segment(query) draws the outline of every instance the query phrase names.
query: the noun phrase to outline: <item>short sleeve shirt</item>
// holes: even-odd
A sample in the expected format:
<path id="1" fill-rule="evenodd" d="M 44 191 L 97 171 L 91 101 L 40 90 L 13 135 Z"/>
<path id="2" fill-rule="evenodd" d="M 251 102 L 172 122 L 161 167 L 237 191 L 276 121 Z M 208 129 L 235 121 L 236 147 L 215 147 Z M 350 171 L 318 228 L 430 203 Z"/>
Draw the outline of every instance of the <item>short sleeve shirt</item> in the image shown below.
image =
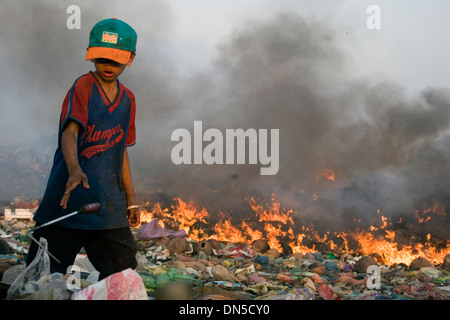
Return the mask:
<path id="1" fill-rule="evenodd" d="M 96 212 L 84 215 L 78 214 L 60 221 L 54 224 L 72 228 L 90 230 L 110 229 L 128 226 L 126 214 L 126 199 L 122 181 L 122 173 L 124 148 L 135 144 L 136 138 L 135 118 L 136 108 L 135 98 L 132 92 L 118 81 L 118 93 L 114 101 L 110 101 L 94 74 L 91 72 L 78 78 L 68 92 L 63 103 L 59 125 L 58 144 L 46 189 L 39 207 L 34 216 L 35 221 L 43 223 L 53 220 L 78 210 L 85 204 L 94 203 L 100 203 L 100 209 Z M 81 167 L 88 178 L 90 190 L 80 185 L 71 192 L 66 209 L 61 209 L 60 202 L 64 194 L 68 176 L 68 169 L 62 152 L 61 143 L 62 132 L 70 119 L 80 124 L 81 129 L 78 138 L 78 159 Z"/>

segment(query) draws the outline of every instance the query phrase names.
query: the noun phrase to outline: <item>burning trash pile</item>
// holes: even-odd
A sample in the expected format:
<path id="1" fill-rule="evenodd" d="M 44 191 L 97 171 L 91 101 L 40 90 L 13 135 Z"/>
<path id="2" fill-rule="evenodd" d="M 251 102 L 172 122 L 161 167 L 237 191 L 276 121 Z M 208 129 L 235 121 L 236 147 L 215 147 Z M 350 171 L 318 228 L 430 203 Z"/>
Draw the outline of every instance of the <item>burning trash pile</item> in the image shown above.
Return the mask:
<path id="1" fill-rule="evenodd" d="M 141 208 L 141 224 L 133 230 L 138 246 L 138 267 L 134 270 L 126 270 L 100 281 L 96 277 L 96 272 L 82 251 L 73 265 L 77 267 L 66 275 L 56 274 L 47 274 L 36 280 L 25 284 L 25 294 L 11 295 L 11 289 L 23 273 L 29 241 L 24 234 L 35 224 L 24 219 L 1 220 L 0 256 L 2 299 L 58 299 L 62 300 L 89 299 L 149 299 L 172 300 L 450 300 L 450 248 L 447 239 L 438 239 L 428 234 L 424 238 L 401 235 L 401 229 L 391 230 L 394 223 L 382 216 L 379 225 L 363 230 L 320 234 L 311 227 L 296 228 L 292 212 L 281 209 L 280 204 L 276 201 L 264 208 L 252 198 L 249 203 L 255 215 L 236 224 L 229 215 L 222 214 L 214 222 L 206 209 L 197 207 L 194 203 L 175 198 L 170 206 L 144 204 Z M 431 216 L 432 210 L 416 215 L 418 224 L 433 220 L 445 215 Z"/>

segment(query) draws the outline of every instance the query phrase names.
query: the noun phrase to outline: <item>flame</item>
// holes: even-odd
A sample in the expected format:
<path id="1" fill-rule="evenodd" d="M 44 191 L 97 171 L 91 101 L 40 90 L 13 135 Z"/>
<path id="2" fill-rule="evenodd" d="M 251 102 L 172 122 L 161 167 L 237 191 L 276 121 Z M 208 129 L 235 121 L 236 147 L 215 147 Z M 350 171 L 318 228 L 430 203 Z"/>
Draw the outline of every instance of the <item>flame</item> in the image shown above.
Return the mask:
<path id="1" fill-rule="evenodd" d="M 285 224 L 289 222 L 293 224 L 294 223 L 292 219 L 289 215 L 293 212 L 293 209 L 285 212 L 281 212 L 284 210 L 280 210 L 280 203 L 274 201 L 274 194 L 272 197 L 273 202 L 269 209 L 264 209 L 263 206 L 256 204 L 255 198 L 251 198 L 250 204 L 251 208 L 255 211 L 256 215 L 259 216 L 259 221 L 278 221 Z"/>
<path id="2" fill-rule="evenodd" d="M 140 225 L 136 227 L 139 228 L 142 223 L 148 223 L 157 217 L 164 217 L 176 224 L 178 228 L 185 230 L 193 240 L 201 240 L 200 236 L 201 230 L 192 229 L 192 226 L 198 221 L 206 223 L 205 219 L 209 217 L 209 213 L 203 208 L 199 208 L 192 202 L 185 202 L 179 198 L 174 198 L 175 204 L 171 206 L 171 211 L 168 208 L 162 209 L 160 204 L 156 203 L 152 208 L 151 212 L 149 212 L 145 209 L 140 209 L 141 218 Z M 168 228 L 163 221 L 159 219 L 159 225 L 166 228 Z"/>
<path id="3" fill-rule="evenodd" d="M 450 253 L 450 248 L 448 248 L 439 252 L 433 246 L 426 250 L 424 245 L 419 243 L 413 246 L 402 246 L 400 249 L 395 241 L 395 231 L 389 231 L 384 238 L 375 237 L 371 232 L 361 231 L 361 232 L 351 235 L 359 242 L 361 255 L 370 255 L 374 253 L 380 254 L 385 264 L 390 265 L 403 263 L 406 264 L 410 264 L 415 259 L 419 257 L 423 257 L 436 264 L 442 263 L 446 254 Z"/>
<path id="4" fill-rule="evenodd" d="M 142 223 L 149 223 L 154 219 L 154 215 L 153 213 L 154 211 L 161 212 L 163 212 L 162 211 L 159 204 L 157 204 L 151 212 L 150 212 L 145 209 L 140 209 L 140 224 L 136 227 L 138 228 L 140 227 Z"/>
<path id="5" fill-rule="evenodd" d="M 316 182 L 322 177 L 330 181 L 332 181 L 334 182 L 336 178 L 336 175 L 334 171 L 330 169 L 324 169 L 318 174 L 316 178 Z"/>
<path id="6" fill-rule="evenodd" d="M 302 244 L 303 240 L 306 236 L 304 233 L 299 233 L 294 240 L 289 244 L 292 249 L 294 253 L 298 253 L 305 254 L 310 252 L 314 252 L 315 250 L 314 246 L 311 248 L 306 246 Z"/>
<path id="7" fill-rule="evenodd" d="M 250 237 L 250 242 L 252 242 L 263 238 L 263 233 L 258 230 L 253 230 L 249 225 L 244 222 L 242 222 L 242 228 L 245 234 L 247 234 L 248 237 Z"/>
<path id="8" fill-rule="evenodd" d="M 415 211 L 415 216 L 418 222 L 421 223 L 427 222 L 431 220 L 433 214 L 440 216 L 446 216 L 445 208 L 440 204 L 437 201 L 433 200 L 433 207 L 424 209 L 422 211 L 418 210 Z"/>
<path id="9" fill-rule="evenodd" d="M 195 222 L 200 221 L 206 223 L 205 218 L 209 217 L 209 213 L 203 208 L 199 209 L 192 201 L 187 203 L 183 201 L 179 198 L 175 198 L 177 204 L 173 208 L 172 214 L 174 219 L 179 222 L 186 226 L 192 226 Z"/>
<path id="10" fill-rule="evenodd" d="M 403 263 L 408 264 L 418 257 L 423 257 L 436 264 L 442 263 L 445 255 L 450 253 L 450 246 L 438 249 L 432 242 L 432 236 L 428 233 L 423 243 L 416 243 L 408 245 L 400 245 L 397 241 L 398 236 L 395 230 L 391 230 L 393 225 L 389 218 L 380 214 L 380 210 L 376 211 L 380 216 L 380 222 L 363 230 L 355 230 L 351 232 L 327 232 L 320 234 L 313 226 L 295 225 L 293 210 L 282 209 L 280 202 L 272 194 L 272 203 L 262 206 L 253 198 L 248 202 L 254 213 L 238 223 L 233 223 L 234 216 L 220 212 L 218 216 L 211 216 L 206 209 L 198 206 L 192 202 L 186 202 L 179 198 L 174 198 L 170 208 L 162 208 L 158 202 L 148 209 L 141 210 L 141 223 L 149 222 L 157 217 L 162 227 L 184 229 L 191 240 L 198 241 L 213 239 L 221 241 L 251 243 L 259 239 L 266 239 L 270 247 L 283 252 L 283 245 L 287 245 L 291 248 L 293 253 L 301 253 L 316 252 L 317 245 L 326 246 L 327 250 L 338 253 L 350 252 L 362 255 L 371 255 L 376 253 L 383 261 L 387 265 Z M 432 208 L 415 212 L 419 222 L 424 223 L 431 219 L 431 214 L 445 215 L 445 209 L 435 203 Z M 427 219 L 420 220 L 425 214 Z"/>
<path id="11" fill-rule="evenodd" d="M 230 220 L 223 220 L 221 221 L 215 225 L 214 229 L 217 233 L 208 238 L 213 239 L 220 240 L 227 239 L 227 241 L 234 242 L 247 242 L 247 239 L 237 227 L 233 226 Z"/>
<path id="12" fill-rule="evenodd" d="M 287 234 L 284 232 L 278 227 L 271 224 L 265 224 L 264 229 L 266 231 L 269 244 L 270 247 L 282 251 L 282 248 L 280 243 L 278 239 L 279 236 L 284 236 Z"/>

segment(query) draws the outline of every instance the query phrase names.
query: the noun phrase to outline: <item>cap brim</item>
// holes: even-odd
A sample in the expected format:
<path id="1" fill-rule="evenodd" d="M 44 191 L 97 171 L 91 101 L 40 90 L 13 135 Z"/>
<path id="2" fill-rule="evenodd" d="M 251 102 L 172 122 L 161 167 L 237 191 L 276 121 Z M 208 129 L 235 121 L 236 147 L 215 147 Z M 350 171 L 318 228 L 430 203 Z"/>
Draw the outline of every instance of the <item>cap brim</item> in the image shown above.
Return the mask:
<path id="1" fill-rule="evenodd" d="M 92 60 L 100 58 L 112 60 L 118 63 L 122 64 L 131 65 L 130 60 L 132 52 L 118 49 L 101 47 L 91 47 L 87 49 L 87 53 L 85 59 L 86 60 Z"/>

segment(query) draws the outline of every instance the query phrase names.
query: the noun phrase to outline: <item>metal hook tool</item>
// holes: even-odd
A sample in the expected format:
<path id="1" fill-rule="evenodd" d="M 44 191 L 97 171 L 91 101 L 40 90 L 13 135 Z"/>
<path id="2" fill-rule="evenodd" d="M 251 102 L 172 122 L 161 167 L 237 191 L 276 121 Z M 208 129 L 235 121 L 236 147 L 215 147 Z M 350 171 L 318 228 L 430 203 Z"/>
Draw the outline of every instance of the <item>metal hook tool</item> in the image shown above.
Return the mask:
<path id="1" fill-rule="evenodd" d="M 31 238 L 34 242 L 46 252 L 57 262 L 60 264 L 62 263 L 53 255 L 38 241 L 31 235 L 31 232 L 33 232 L 37 230 L 65 219 L 75 215 L 77 214 L 81 214 L 83 215 L 92 213 L 100 209 L 100 204 L 98 203 L 90 203 L 92 204 L 87 204 L 83 206 L 78 210 L 45 223 L 35 228 L 31 229 L 26 232 L 26 235 Z"/>

